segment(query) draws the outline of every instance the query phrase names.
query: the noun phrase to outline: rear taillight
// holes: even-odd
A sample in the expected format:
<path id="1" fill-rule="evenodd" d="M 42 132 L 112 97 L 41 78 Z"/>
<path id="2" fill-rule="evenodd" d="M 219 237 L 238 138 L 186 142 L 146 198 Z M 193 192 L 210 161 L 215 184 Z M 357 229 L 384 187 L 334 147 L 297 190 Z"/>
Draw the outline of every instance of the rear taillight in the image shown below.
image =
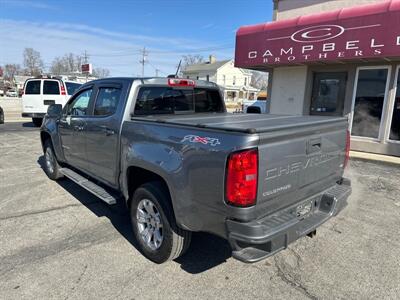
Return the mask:
<path id="1" fill-rule="evenodd" d="M 255 206 L 257 194 L 258 174 L 258 149 L 252 149 L 230 154 L 228 160 L 226 173 L 226 202 L 231 205 L 242 207 Z"/>
<path id="2" fill-rule="evenodd" d="M 60 83 L 60 88 L 61 86 L 60 90 L 60 94 L 62 95 L 66 95 L 65 87 L 64 87 L 63 83 Z"/>
<path id="3" fill-rule="evenodd" d="M 347 130 L 346 137 L 346 142 L 345 155 L 344 164 L 344 168 L 346 168 L 348 164 L 350 152 L 350 141 L 351 139 L 349 130 Z"/>

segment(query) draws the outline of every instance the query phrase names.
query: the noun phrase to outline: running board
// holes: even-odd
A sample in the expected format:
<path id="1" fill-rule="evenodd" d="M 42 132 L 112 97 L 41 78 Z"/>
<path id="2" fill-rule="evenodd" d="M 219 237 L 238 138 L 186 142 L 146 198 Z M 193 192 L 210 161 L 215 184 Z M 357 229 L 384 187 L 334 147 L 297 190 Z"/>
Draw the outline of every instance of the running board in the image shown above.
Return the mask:
<path id="1" fill-rule="evenodd" d="M 79 185 L 99 198 L 106 203 L 110 205 L 116 204 L 117 200 L 117 197 L 111 194 L 102 187 L 96 184 L 72 170 L 68 168 L 62 168 L 61 167 L 60 172 L 62 174 L 73 181 Z"/>

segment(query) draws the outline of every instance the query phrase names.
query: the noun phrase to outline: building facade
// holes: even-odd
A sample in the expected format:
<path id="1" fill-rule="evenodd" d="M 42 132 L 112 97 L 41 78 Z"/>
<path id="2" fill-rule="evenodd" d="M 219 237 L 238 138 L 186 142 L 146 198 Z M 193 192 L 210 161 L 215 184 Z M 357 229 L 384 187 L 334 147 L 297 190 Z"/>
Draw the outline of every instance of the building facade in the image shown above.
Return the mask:
<path id="1" fill-rule="evenodd" d="M 353 150 L 400 156 L 400 0 L 384 1 L 361 0 L 356 2 L 364 5 L 354 6 L 355 1 L 345 0 L 328 1 L 318 0 L 274 0 L 274 22 L 242 27 L 238 30 L 235 57 L 236 67 L 270 71 L 270 88 L 268 93 L 271 113 L 280 114 L 291 114 L 337 116 L 348 116 Z"/>
<path id="2" fill-rule="evenodd" d="M 256 99 L 256 95 L 260 91 L 250 85 L 252 77 L 252 73 L 247 70 L 235 67 L 233 59 L 227 60 L 217 61 L 215 57 L 211 55 L 208 62 L 190 65 L 185 68 L 182 72 L 184 78 L 210 81 L 218 84 L 223 92 L 225 101 L 228 102 L 234 102 L 241 103 L 247 99 L 251 100 Z"/>

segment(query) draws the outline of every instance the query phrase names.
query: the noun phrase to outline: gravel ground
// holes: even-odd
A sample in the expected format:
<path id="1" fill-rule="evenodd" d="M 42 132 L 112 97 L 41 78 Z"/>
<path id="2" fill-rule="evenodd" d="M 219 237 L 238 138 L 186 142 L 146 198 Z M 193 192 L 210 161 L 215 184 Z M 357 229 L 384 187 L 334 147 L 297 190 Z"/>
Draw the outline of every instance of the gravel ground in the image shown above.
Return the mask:
<path id="1" fill-rule="evenodd" d="M 188 255 L 160 266 L 145 259 L 135 248 L 127 214 L 122 206 L 110 207 L 67 179 L 58 183 L 48 180 L 41 167 L 42 161 L 38 130 L 29 123 L 10 123 L 0 126 L 0 299 L 90 299 L 101 298 L 124 299 L 188 299 L 192 298 L 213 299 L 377 299 L 400 299 L 400 167 L 352 160 L 346 175 L 352 180 L 353 192 L 348 206 L 342 213 L 319 228 L 315 238 L 302 238 L 277 255 L 255 264 L 244 264 L 231 258 L 229 246 L 224 240 L 205 233 L 195 233 Z"/>

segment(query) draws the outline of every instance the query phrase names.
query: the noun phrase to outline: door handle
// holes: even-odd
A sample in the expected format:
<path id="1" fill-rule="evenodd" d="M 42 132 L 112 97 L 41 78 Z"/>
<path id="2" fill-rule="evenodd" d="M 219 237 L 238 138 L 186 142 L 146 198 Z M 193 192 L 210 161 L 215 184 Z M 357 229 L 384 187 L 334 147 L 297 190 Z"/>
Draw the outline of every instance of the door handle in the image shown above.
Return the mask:
<path id="1" fill-rule="evenodd" d="M 106 136 L 114 135 L 115 133 L 115 131 L 111 129 L 106 127 L 107 126 L 101 126 L 101 130 L 105 133 Z"/>
<path id="2" fill-rule="evenodd" d="M 306 153 L 309 154 L 320 152 L 322 147 L 321 138 L 317 138 L 315 139 L 309 140 L 307 143 L 307 148 Z"/>

